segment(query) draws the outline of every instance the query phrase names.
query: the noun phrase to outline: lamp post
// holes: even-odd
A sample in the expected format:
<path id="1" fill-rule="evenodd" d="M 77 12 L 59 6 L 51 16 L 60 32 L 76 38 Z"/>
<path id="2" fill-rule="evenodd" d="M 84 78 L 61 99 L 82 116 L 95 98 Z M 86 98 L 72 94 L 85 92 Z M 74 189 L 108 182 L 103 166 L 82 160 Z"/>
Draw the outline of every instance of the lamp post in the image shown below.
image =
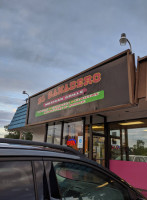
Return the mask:
<path id="1" fill-rule="evenodd" d="M 130 41 L 126 38 L 126 34 L 124 32 L 123 34 L 122 32 L 121 37 L 119 41 L 121 46 L 127 45 L 126 44 L 128 41 L 128 45 L 129 43 L 131 54 L 132 52 L 132 47 Z"/>
<path id="2" fill-rule="evenodd" d="M 22 94 L 24 94 L 28 95 L 28 98 L 26 98 L 26 103 L 27 103 L 29 96 L 27 92 L 25 91 L 23 91 Z"/>

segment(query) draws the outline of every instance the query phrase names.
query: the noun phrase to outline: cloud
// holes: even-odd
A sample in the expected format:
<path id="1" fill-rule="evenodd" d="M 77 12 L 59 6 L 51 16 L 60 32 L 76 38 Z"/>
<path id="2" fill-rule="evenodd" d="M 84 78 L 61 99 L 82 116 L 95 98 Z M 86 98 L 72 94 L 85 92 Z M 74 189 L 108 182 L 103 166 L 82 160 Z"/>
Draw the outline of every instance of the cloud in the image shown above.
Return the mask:
<path id="1" fill-rule="evenodd" d="M 5 126 L 9 125 L 14 115 L 14 113 L 12 112 L 7 112 L 3 110 L 0 110 L 0 137 L 5 137 L 3 136 L 7 134 L 7 133 L 4 128 L 4 126 Z"/>
<path id="2" fill-rule="evenodd" d="M 5 38 L 0 38 L 0 48 L 6 47 L 10 47 L 11 45 L 11 41 L 9 39 Z"/>
<path id="3" fill-rule="evenodd" d="M 4 138 L 4 135 L 8 134 L 5 130 L 5 129 L 0 127 L 0 138 Z"/>
<path id="4" fill-rule="evenodd" d="M 29 63 L 37 63 L 34 67 L 48 67 L 49 69 L 54 67 L 59 68 L 62 66 L 62 70 L 72 68 L 73 64 L 75 65 L 75 72 L 79 68 L 90 66 L 88 60 L 85 62 L 85 58 L 90 58 L 90 61 L 93 61 L 92 65 L 97 63 L 96 57 L 102 59 L 107 57 L 109 50 L 106 46 L 109 45 L 114 46 L 112 39 L 106 40 L 108 36 L 112 38 L 114 34 L 119 31 L 124 27 L 133 31 L 136 29 L 137 21 L 140 22 L 145 21 L 146 13 L 144 9 L 140 7 L 140 5 L 136 0 L 133 4 L 128 2 L 127 5 L 123 3 L 114 0 L 109 2 L 107 2 L 106 7 L 104 1 L 93 1 L 93 3 L 86 1 L 80 1 L 69 2 L 65 0 L 61 2 L 48 1 L 44 0 L 42 3 L 40 0 L 32 1 L 19 2 L 16 0 L 14 2 L 8 1 L 10 3 L 3 3 L 2 15 L 5 16 L 11 25 L 10 32 L 11 30 L 11 35 L 6 32 L 2 32 L 2 35 L 9 38 L 13 44 L 11 49 L 2 49 L 1 55 L 5 56 L 9 56 L 18 60 L 25 61 Z M 127 18 L 131 18 L 131 24 L 126 21 Z M 137 10 L 140 16 L 136 15 Z M 3 14 L 7 13 L 7 17 Z M 118 41 L 116 43 L 119 48 Z M 114 55 L 110 53 L 109 56 Z M 121 24 L 119 16 L 121 18 Z M 106 38 L 103 40 L 100 38 Z M 143 19 L 141 19 L 143 14 Z"/>
<path id="5" fill-rule="evenodd" d="M 19 105 L 20 103 L 20 106 L 23 102 L 22 99 L 9 97 L 7 96 L 0 96 L 0 103 L 5 104 L 15 105 Z"/>
<path id="6" fill-rule="evenodd" d="M 11 121 L 14 115 L 14 112 L 9 112 L 2 110 L 0 110 L 0 138 L 1 138 L 5 137 L 3 136 L 9 133 L 6 131 L 5 131 L 4 127 L 10 124 Z"/>
<path id="7" fill-rule="evenodd" d="M 0 119 L 1 123 L 5 122 L 12 119 L 12 118 L 14 114 L 13 112 L 9 112 L 2 110 L 0 110 Z"/>
<path id="8" fill-rule="evenodd" d="M 66 0 L 59 1 L 51 0 L 27 0 L 23 1 L 17 0 L 0 0 L 0 58 L 0 89 L 1 93 L 0 102 L 0 109 L 10 111 L 24 103 L 26 96 L 21 94 L 24 89 L 31 95 L 57 83 L 120 52 L 129 47 L 120 47 L 119 42 L 119 37 L 122 32 L 126 32 L 132 44 L 133 51 L 138 56 L 145 56 L 147 53 L 146 45 L 147 41 L 146 33 L 147 29 L 146 23 L 147 15 L 146 9 L 147 5 L 147 0 L 138 1 L 140 0 L 128 1 L 108 0 L 93 0 L 92 2 L 88 0 L 76 0 L 72 1 Z"/>

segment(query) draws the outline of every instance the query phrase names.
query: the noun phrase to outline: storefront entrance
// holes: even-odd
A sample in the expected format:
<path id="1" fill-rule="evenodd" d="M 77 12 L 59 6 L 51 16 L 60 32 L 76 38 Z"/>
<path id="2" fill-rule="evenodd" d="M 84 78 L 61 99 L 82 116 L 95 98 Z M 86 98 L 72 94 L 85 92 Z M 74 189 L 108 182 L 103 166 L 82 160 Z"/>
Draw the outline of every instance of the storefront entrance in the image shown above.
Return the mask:
<path id="1" fill-rule="evenodd" d="M 93 160 L 95 161 L 103 166 L 105 166 L 105 137 L 100 136 L 94 133 L 93 134 Z"/>
<path id="2" fill-rule="evenodd" d="M 62 121 L 63 122 L 57 122 L 51 123 L 48 125 L 48 129 L 46 139 L 47 142 L 55 144 L 59 144 L 67 146 L 76 150 L 82 153 L 87 157 L 94 160 L 99 164 L 105 167 L 106 165 L 106 140 L 107 140 L 105 128 L 106 122 L 105 124 L 106 118 L 102 116 L 95 114 L 97 115 L 90 115 L 85 117 Z"/>
<path id="3" fill-rule="evenodd" d="M 93 115 L 91 116 L 87 116 L 85 122 L 85 155 L 89 158 L 95 161 L 99 164 L 103 166 L 106 166 L 106 149 L 105 151 L 106 144 L 106 140 L 105 121 L 106 121 L 104 116 L 97 115 Z"/>

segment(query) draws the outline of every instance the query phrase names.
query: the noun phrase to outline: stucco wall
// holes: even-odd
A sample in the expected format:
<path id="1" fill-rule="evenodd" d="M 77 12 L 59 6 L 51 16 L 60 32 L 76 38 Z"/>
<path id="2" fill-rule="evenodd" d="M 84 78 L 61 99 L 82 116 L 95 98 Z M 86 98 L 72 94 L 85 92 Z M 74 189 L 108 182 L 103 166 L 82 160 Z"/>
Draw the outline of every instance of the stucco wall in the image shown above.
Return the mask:
<path id="1" fill-rule="evenodd" d="M 45 125 L 39 125 L 41 126 L 36 126 L 36 127 L 31 129 L 31 130 L 33 134 L 33 141 L 35 141 L 44 142 L 45 134 Z"/>

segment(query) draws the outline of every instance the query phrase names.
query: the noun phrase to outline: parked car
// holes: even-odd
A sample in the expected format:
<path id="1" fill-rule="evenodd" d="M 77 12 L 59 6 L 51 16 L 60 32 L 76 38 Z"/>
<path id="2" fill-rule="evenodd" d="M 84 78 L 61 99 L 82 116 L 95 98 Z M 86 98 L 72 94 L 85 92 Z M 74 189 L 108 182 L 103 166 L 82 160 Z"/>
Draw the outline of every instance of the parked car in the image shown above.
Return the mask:
<path id="1" fill-rule="evenodd" d="M 8 139 L 0 139 L 0 200 L 62 200 L 132 200 L 140 200 L 146 199 L 141 194 L 123 180 L 109 170 L 104 168 L 93 161 L 88 159 L 80 153 L 69 147 L 37 142 Z"/>
<path id="2" fill-rule="evenodd" d="M 146 156 L 136 155 L 130 155 L 129 158 L 130 161 L 139 162 L 147 162 L 147 157 Z"/>
<path id="3" fill-rule="evenodd" d="M 129 161 L 138 162 L 147 162 L 147 156 L 137 155 L 129 155 Z M 114 160 L 121 160 L 121 156 L 119 156 Z M 123 155 L 123 160 L 126 160 L 126 155 Z"/>

